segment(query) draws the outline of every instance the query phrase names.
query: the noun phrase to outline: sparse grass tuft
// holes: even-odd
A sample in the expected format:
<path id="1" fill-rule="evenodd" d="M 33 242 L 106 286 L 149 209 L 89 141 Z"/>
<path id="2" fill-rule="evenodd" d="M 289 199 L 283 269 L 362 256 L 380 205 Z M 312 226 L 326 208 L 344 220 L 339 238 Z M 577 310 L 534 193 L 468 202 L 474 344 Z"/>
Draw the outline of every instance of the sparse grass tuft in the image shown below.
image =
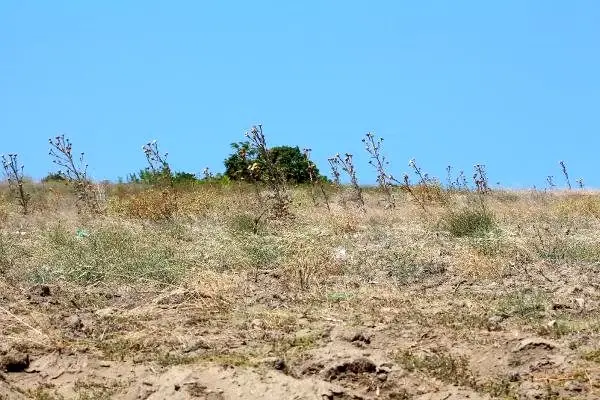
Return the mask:
<path id="1" fill-rule="evenodd" d="M 515 316 L 524 319 L 532 319 L 534 320 L 542 318 L 544 314 L 545 307 L 548 301 L 547 295 L 539 291 L 525 290 L 521 290 L 507 294 L 501 299 L 497 307 L 497 312 L 502 315 Z"/>
<path id="2" fill-rule="evenodd" d="M 403 367 L 409 371 L 416 371 L 424 373 L 447 383 L 463 386 L 474 386 L 474 377 L 469 367 L 468 359 L 461 356 L 454 356 L 447 351 L 442 349 L 434 349 L 430 352 L 420 354 L 416 354 L 408 350 L 400 352 L 396 354 L 396 359 Z"/>

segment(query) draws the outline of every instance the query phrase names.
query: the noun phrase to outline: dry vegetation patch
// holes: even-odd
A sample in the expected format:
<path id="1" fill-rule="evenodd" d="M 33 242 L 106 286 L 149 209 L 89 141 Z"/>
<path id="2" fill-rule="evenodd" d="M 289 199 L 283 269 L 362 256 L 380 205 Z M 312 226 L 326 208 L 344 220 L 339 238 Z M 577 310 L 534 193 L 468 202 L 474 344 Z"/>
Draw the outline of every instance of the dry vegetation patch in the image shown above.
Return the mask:
<path id="1" fill-rule="evenodd" d="M 280 216 L 264 212 L 255 186 L 234 183 L 193 185 L 177 190 L 118 184 L 107 188 L 106 208 L 100 214 L 83 213 L 67 188 L 59 185 L 33 186 L 27 215 L 4 193 L 0 201 L 0 362 L 0 397 L 45 399 L 174 398 L 260 398 L 286 385 L 307 398 L 459 399 L 464 398 L 598 398 L 600 394 L 600 240 L 600 197 L 597 193 L 487 192 L 445 191 L 427 181 L 408 192 L 385 182 L 385 190 L 361 190 L 360 198 L 348 203 L 343 190 L 327 187 L 328 203 L 313 198 L 318 187 L 270 187 L 271 192 L 281 191 Z"/>

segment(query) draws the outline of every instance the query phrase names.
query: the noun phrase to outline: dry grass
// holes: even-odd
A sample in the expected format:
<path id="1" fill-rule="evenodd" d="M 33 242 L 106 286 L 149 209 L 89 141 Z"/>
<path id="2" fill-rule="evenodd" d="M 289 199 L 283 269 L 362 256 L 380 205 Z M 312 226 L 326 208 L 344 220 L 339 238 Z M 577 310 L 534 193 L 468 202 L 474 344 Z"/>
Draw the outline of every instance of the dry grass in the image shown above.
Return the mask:
<path id="1" fill-rule="evenodd" d="M 471 370 L 473 361 L 443 353 L 423 355 L 408 345 L 435 331 L 440 341 L 474 350 L 498 327 L 547 336 L 564 342 L 576 352 L 581 340 L 588 349 L 581 361 L 597 365 L 598 327 L 593 324 L 600 298 L 593 285 L 600 273 L 600 195 L 594 192 L 564 193 L 496 192 L 486 195 L 484 212 L 472 193 L 433 193 L 425 211 L 405 192 L 394 193 L 396 208 L 383 209 L 380 191 L 364 190 L 365 211 L 343 207 L 333 193 L 330 212 L 324 205 L 313 206 L 308 188 L 293 188 L 292 219 L 255 219 L 260 210 L 253 187 L 235 185 L 199 185 L 182 190 L 158 190 L 124 185 L 109 187 L 106 214 L 94 217 L 78 213 L 72 196 L 65 187 L 37 186 L 32 188 L 32 213 L 24 217 L 6 196 L 0 197 L 0 267 L 3 307 L 0 311 L 0 331 L 7 343 L 32 353 L 85 351 L 112 360 L 136 360 L 161 366 L 207 362 L 255 368 L 263 357 L 283 357 L 290 372 L 314 355 L 310 352 L 328 343 L 323 324 L 342 323 L 348 327 L 401 326 L 408 336 L 397 342 L 396 361 L 411 373 L 487 393 L 512 394 L 519 383 L 503 381 L 481 384 Z M 211 342 L 194 350 L 185 350 L 201 335 Z M 48 285 L 52 294 L 47 298 L 36 293 L 41 285 Z M 499 316 L 498 323 L 488 327 L 488 317 Z M 80 393 L 93 393 L 95 388 L 79 386 Z M 114 388 L 97 396 L 109 398 Z M 64 322 L 74 315 L 82 321 Z M 34 396 L 45 398 L 43 389 Z M 557 321 L 547 329 L 548 319 Z M 420 188 L 424 200 L 428 191 Z"/>

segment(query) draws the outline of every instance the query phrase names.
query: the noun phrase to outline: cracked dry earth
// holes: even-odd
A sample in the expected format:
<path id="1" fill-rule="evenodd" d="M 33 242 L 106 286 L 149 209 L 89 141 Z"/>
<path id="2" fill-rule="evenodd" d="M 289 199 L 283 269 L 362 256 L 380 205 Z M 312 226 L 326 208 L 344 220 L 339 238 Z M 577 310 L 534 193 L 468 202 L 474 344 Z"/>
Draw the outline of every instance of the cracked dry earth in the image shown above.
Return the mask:
<path id="1" fill-rule="evenodd" d="M 515 268 L 495 278 L 467 278 L 449 269 L 436 270 L 416 283 L 391 287 L 375 282 L 362 285 L 346 282 L 344 295 L 334 296 L 316 292 L 291 295 L 278 286 L 277 274 L 264 272 L 254 280 L 232 278 L 211 293 L 180 287 L 158 290 L 133 288 L 90 287 L 82 291 L 58 286 L 2 287 L 4 334 L 12 339 L 3 342 L 1 351 L 0 398 L 7 399 L 337 399 L 543 399 L 600 398 L 599 304 L 600 296 L 600 266 L 559 266 L 540 263 L 525 270 Z"/>

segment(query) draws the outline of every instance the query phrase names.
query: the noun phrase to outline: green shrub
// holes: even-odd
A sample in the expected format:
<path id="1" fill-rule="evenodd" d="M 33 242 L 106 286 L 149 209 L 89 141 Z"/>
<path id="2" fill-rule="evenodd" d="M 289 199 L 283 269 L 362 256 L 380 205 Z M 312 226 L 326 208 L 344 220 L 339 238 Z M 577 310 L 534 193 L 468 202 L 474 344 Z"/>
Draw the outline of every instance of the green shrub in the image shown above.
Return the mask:
<path id="1" fill-rule="evenodd" d="M 231 145 L 234 151 L 224 162 L 226 170 L 225 175 L 232 180 L 239 180 L 252 181 L 256 179 L 263 181 L 274 178 L 265 175 L 270 171 L 265 166 L 265 159 L 261 157 L 256 149 L 252 148 L 249 142 L 239 142 Z M 272 163 L 285 179 L 286 182 L 297 183 L 305 183 L 310 182 L 310 167 L 314 176 L 320 176 L 317 168 L 298 147 L 284 146 L 276 146 L 268 150 L 268 162 Z"/>
<path id="2" fill-rule="evenodd" d="M 443 219 L 447 230 L 455 237 L 469 237 L 482 236 L 488 233 L 495 227 L 495 223 L 493 215 L 491 212 L 484 210 L 477 210 L 466 208 L 459 211 L 452 211 Z"/>

